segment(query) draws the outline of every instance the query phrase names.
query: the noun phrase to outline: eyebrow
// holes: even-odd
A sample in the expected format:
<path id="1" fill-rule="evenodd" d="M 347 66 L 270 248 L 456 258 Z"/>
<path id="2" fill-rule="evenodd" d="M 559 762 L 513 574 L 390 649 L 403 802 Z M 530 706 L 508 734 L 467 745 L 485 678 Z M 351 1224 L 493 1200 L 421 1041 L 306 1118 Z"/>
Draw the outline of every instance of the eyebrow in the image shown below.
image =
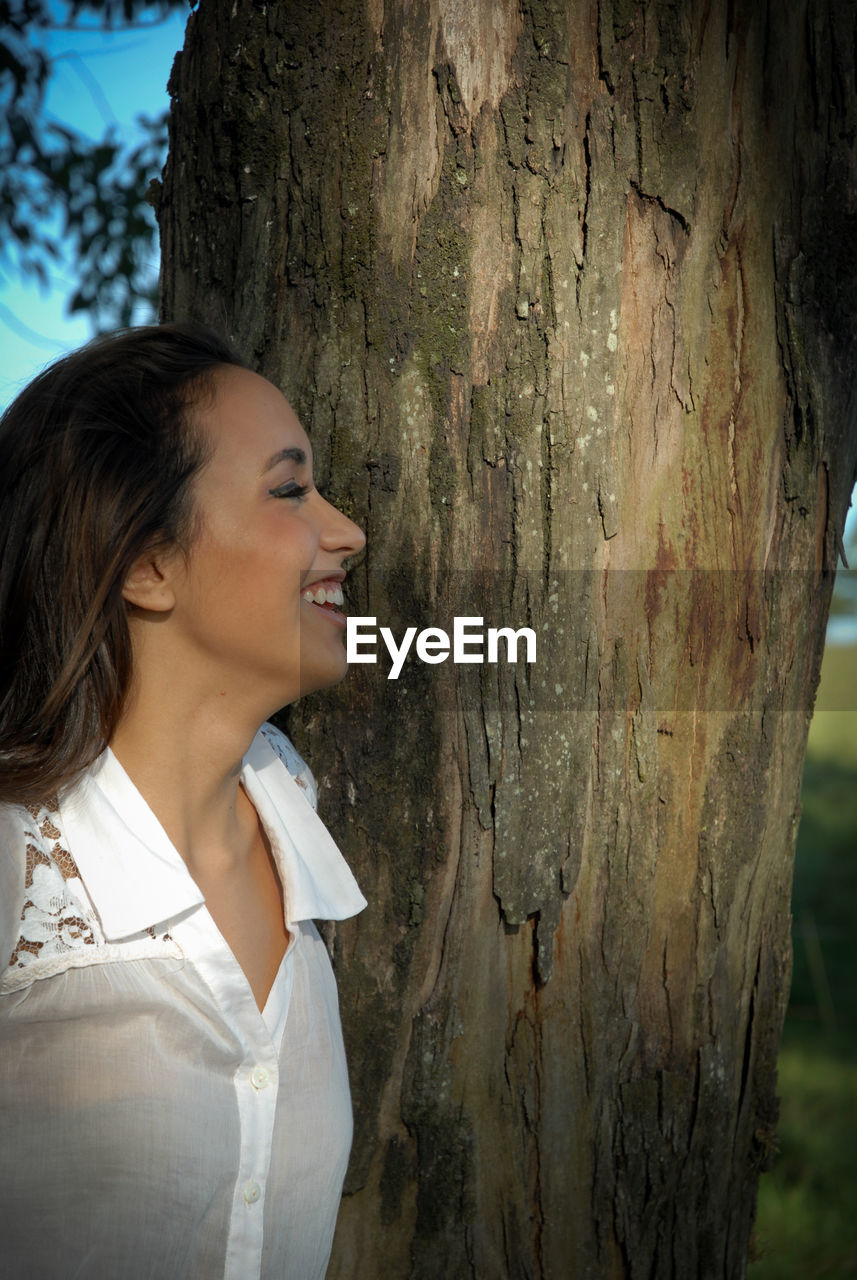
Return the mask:
<path id="1" fill-rule="evenodd" d="M 298 447 L 288 447 L 279 451 L 270 457 L 264 465 L 260 474 L 264 475 L 282 461 L 290 460 L 301 466 L 307 464 L 307 456 L 304 450 Z"/>

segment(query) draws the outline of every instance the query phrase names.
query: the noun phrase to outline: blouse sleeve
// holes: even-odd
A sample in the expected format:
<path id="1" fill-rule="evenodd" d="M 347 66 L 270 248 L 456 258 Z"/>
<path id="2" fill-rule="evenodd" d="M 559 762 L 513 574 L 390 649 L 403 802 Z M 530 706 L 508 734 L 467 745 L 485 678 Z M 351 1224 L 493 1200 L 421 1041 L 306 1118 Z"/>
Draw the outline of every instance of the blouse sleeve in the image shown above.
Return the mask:
<path id="1" fill-rule="evenodd" d="M 262 726 L 261 732 L 302 790 L 312 807 L 317 810 L 317 785 L 313 774 L 288 737 L 272 724 L 267 723 Z"/>
<path id="2" fill-rule="evenodd" d="M 6 967 L 18 940 L 25 885 L 26 853 L 24 833 L 15 808 L 8 805 L 0 805 L 0 973 Z"/>

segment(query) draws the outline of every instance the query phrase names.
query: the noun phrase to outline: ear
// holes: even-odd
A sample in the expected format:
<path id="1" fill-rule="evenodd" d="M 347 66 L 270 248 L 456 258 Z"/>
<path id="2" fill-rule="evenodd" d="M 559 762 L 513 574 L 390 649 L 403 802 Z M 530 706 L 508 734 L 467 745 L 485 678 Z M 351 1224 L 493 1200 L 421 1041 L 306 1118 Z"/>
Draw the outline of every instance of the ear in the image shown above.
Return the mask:
<path id="1" fill-rule="evenodd" d="M 128 573 L 123 586 L 123 597 L 130 604 L 147 611 L 161 613 L 169 612 L 175 606 L 176 598 L 171 578 L 168 559 L 157 554 L 147 553 L 139 558 Z"/>

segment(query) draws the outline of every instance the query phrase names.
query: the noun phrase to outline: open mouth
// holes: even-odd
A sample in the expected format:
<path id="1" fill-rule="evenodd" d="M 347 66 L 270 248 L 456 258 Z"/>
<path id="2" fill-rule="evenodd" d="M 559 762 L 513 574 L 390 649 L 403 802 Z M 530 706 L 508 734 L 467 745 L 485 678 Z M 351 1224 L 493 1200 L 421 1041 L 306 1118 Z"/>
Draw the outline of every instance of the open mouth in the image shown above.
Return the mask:
<path id="1" fill-rule="evenodd" d="M 331 579 L 318 582 L 303 590 L 301 594 L 302 599 L 306 602 L 332 612 L 338 612 L 344 602 L 344 598 L 341 585 L 337 580 Z"/>

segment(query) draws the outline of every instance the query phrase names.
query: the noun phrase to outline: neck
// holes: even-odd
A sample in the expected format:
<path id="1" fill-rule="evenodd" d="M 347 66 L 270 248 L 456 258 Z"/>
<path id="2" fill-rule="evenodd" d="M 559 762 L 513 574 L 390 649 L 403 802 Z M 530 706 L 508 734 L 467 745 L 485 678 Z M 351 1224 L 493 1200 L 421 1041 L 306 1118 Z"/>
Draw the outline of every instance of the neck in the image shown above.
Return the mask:
<path id="1" fill-rule="evenodd" d="M 245 857 L 249 846 L 260 837 L 257 815 L 240 785 L 241 763 L 259 727 L 279 704 L 253 671 L 237 677 L 234 663 L 222 663 L 216 655 L 200 651 L 199 643 L 189 644 L 181 630 L 145 617 L 131 616 L 134 679 L 123 715 L 110 740 L 110 746 L 190 868 L 228 868 Z"/>
<path id="2" fill-rule="evenodd" d="M 259 726 L 246 720 L 231 719 L 203 704 L 192 709 L 179 701 L 171 705 L 145 698 L 137 691 L 110 741 L 110 747 L 163 826 L 169 838 L 190 868 L 232 865 L 246 857 L 259 832 L 255 811 L 240 786 L 241 763 Z"/>

